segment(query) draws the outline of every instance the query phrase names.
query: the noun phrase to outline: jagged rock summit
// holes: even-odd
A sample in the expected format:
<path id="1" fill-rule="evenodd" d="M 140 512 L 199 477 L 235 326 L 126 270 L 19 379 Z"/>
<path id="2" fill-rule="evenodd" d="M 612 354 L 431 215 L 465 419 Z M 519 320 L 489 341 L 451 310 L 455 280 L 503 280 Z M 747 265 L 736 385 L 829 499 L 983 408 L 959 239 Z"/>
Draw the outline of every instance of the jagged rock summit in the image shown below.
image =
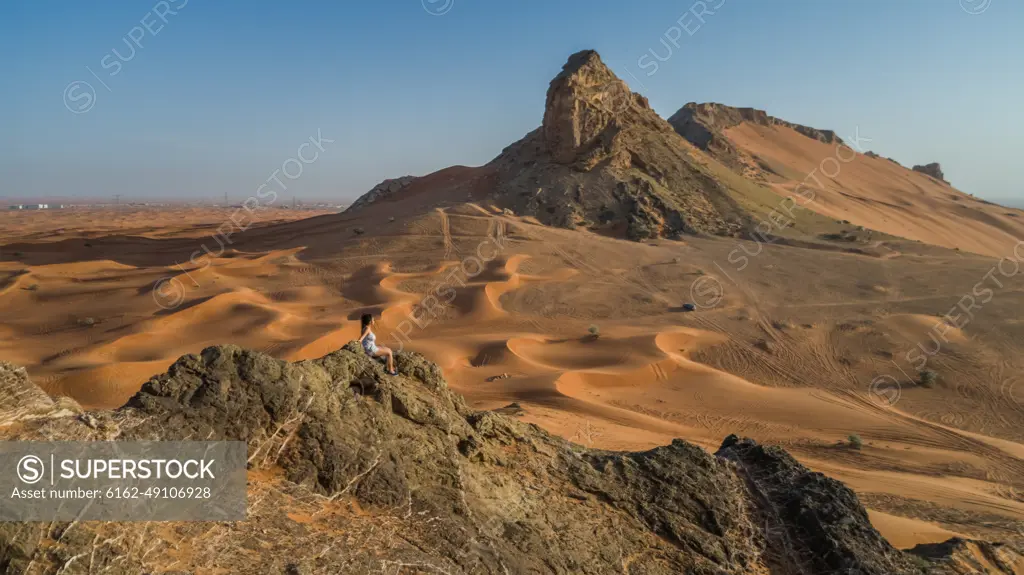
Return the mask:
<path id="1" fill-rule="evenodd" d="M 581 160 L 586 164 L 586 159 L 580 157 L 593 148 L 601 146 L 598 140 L 613 123 L 627 121 L 623 116 L 638 109 L 650 109 L 646 98 L 632 93 L 627 85 L 613 74 L 604 64 L 596 52 L 587 50 L 570 56 L 562 71 L 552 81 L 548 90 L 542 128 L 542 134 L 545 146 L 554 161 L 565 164 L 572 164 Z"/>
<path id="2" fill-rule="evenodd" d="M 602 61 L 596 52 L 588 50 L 572 55 L 548 88 L 543 126 L 511 146 L 487 166 L 496 172 L 496 184 L 490 196 L 496 204 L 521 214 L 532 215 L 545 224 L 571 228 L 584 227 L 638 240 L 698 233 L 736 236 L 750 221 L 726 189 L 696 157 L 696 151 L 677 135 L 669 124 L 651 109 L 646 98 L 632 92 Z"/>
<path id="3" fill-rule="evenodd" d="M 568 228 L 582 227 L 635 240 L 693 234 L 739 235 L 749 224 L 749 218 L 709 169 L 697 158 L 698 152 L 675 132 L 672 127 L 651 108 L 646 98 L 635 93 L 604 64 L 596 51 L 587 50 L 572 55 L 548 88 L 542 126 L 505 149 L 496 159 L 476 171 L 475 177 L 428 192 L 440 202 L 447 198 L 465 198 L 467 193 L 452 193 L 451 186 L 482 191 L 485 200 L 519 215 L 533 216 L 544 224 Z M 349 209 L 361 209 L 381 195 L 376 189 L 360 199 Z"/>
<path id="4" fill-rule="evenodd" d="M 212 347 L 181 359 L 150 381 L 121 409 L 83 414 L 57 411 L 40 418 L 40 398 L 21 377 L 10 378 L 18 392 L 1 410 L 0 440 L 165 440 L 194 438 L 243 440 L 249 445 L 248 520 L 236 523 L 168 523 L 155 528 L 143 523 L 0 523 L 0 568 L 16 574 L 192 572 L 259 573 L 644 574 L 749 575 L 970 573 L 975 552 L 1000 569 L 1021 558 L 1014 549 L 978 541 L 929 547 L 924 559 L 893 548 L 871 525 L 855 494 L 837 481 L 806 469 L 781 449 L 730 436 L 715 456 L 682 440 L 641 453 L 611 452 L 576 445 L 506 415 L 472 409 L 447 387 L 439 367 L 415 353 L 397 353 L 398 377 L 389 376 L 353 342 L 320 359 L 290 363 L 233 346 Z"/>

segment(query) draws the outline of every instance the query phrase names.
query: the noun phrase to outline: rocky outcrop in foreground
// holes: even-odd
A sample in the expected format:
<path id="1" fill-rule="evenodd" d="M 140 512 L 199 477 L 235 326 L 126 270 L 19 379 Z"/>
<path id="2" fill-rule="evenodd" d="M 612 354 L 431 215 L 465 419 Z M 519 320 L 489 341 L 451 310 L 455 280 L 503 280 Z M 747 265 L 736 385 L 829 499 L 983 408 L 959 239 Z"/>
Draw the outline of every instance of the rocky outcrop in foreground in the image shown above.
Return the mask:
<path id="1" fill-rule="evenodd" d="M 940 181 L 948 183 L 945 179 L 939 163 L 933 163 L 935 162 L 924 165 L 914 165 L 911 170 L 922 173 Z"/>
<path id="2" fill-rule="evenodd" d="M 25 369 L 4 361 L 0 361 L 0 428 L 9 425 L 34 419 L 43 419 L 73 415 L 81 412 L 81 408 L 74 402 L 65 398 L 55 402 L 41 389 L 30 381 Z"/>
<path id="3" fill-rule="evenodd" d="M 321 359 L 290 363 L 232 346 L 215 347 L 179 359 L 165 374 L 154 377 L 121 409 L 84 415 L 57 412 L 46 418 L 21 418 L 0 430 L 0 439 L 230 439 L 248 441 L 250 466 L 248 521 L 233 523 L 82 523 L 0 524 L 0 571 L 37 574 L 189 572 L 257 573 L 686 574 L 855 574 L 968 573 L 949 558 L 959 547 L 913 555 L 894 549 L 872 528 L 856 495 L 842 484 L 805 468 L 782 450 L 730 436 L 715 456 L 682 440 L 644 452 L 624 453 L 584 448 L 498 413 L 475 411 L 448 388 L 438 367 L 415 353 L 397 354 L 398 377 L 390 377 L 354 343 Z M 1009 548 L 969 542 L 1000 562 L 1020 558 Z M 25 413 L 13 403 L 0 410 Z"/>

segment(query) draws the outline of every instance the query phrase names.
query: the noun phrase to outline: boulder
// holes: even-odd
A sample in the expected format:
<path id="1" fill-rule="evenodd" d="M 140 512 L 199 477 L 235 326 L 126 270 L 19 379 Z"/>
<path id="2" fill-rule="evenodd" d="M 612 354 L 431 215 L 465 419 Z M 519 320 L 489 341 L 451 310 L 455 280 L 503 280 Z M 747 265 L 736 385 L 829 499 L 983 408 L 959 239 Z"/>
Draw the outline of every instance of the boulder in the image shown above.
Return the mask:
<path id="1" fill-rule="evenodd" d="M 924 165 L 916 165 L 912 167 L 912 170 L 924 174 L 944 183 L 948 183 L 945 179 L 939 163 L 934 162 Z"/>

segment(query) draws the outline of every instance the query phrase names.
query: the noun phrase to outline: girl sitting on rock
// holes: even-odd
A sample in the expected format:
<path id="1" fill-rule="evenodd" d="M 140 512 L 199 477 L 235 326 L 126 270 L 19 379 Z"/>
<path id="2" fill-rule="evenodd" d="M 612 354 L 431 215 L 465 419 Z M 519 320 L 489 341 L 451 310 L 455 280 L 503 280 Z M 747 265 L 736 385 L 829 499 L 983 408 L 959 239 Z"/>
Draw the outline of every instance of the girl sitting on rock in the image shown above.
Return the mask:
<path id="1" fill-rule="evenodd" d="M 393 352 L 390 348 L 376 345 L 376 337 L 372 329 L 375 324 L 375 318 L 370 314 L 365 314 L 361 315 L 362 333 L 359 341 L 367 355 L 376 358 L 387 357 L 387 370 L 390 375 L 394 376 L 398 375 L 394 362 L 394 357 Z"/>

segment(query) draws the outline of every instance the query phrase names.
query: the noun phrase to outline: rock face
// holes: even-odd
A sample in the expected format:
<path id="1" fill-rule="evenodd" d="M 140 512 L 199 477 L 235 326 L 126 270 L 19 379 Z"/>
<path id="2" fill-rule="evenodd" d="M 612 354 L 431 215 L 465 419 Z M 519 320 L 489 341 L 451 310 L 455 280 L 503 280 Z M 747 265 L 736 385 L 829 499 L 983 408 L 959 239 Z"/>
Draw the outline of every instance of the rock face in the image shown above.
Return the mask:
<path id="1" fill-rule="evenodd" d="M 601 146 L 598 140 L 621 115 L 635 106 L 649 108 L 645 99 L 632 93 L 626 84 L 618 78 L 605 66 L 596 52 L 586 51 L 571 56 L 560 74 L 553 79 L 548 90 L 542 129 L 542 135 L 546 148 L 556 163 L 571 164 L 592 148 Z"/>
<path id="2" fill-rule="evenodd" d="M 0 427 L 19 421 L 41 418 L 59 417 L 81 413 L 81 408 L 72 400 L 65 398 L 54 401 L 37 386 L 30 381 L 25 369 L 4 361 L 0 361 Z"/>
<path id="3" fill-rule="evenodd" d="M 353 343 L 321 359 L 290 363 L 232 346 L 215 347 L 180 359 L 164 374 L 153 378 L 121 409 L 78 418 L 57 413 L 45 418 L 7 417 L 18 424 L 0 428 L 0 439 L 235 439 L 249 442 L 250 469 L 248 521 L 231 524 L 163 524 L 156 528 L 138 523 L 0 524 L 0 567 L 11 573 L 118 573 L 214 571 L 236 573 L 362 573 L 757 574 L 909 574 L 922 572 L 910 555 L 892 548 L 870 525 L 856 496 L 840 483 L 809 471 L 782 451 L 730 436 L 715 456 L 682 440 L 640 453 L 606 452 L 573 444 L 502 414 L 474 411 L 449 390 L 438 367 L 416 354 L 397 354 L 398 377 L 388 376 Z M 936 573 L 950 573 L 950 554 L 932 550 L 916 562 Z M 1008 560 L 1020 557 L 1008 548 L 999 551 Z"/>
<path id="4" fill-rule="evenodd" d="M 788 573 L 812 572 L 817 573 L 897 573 L 906 568 L 906 557 L 894 548 L 871 526 L 866 512 L 854 493 L 840 482 L 806 469 L 781 448 L 760 446 L 753 441 L 729 436 L 715 455 L 737 463 L 739 473 L 747 482 L 751 499 L 755 502 L 756 516 L 764 521 L 768 546 L 785 545 L 792 551 L 782 556 L 771 556 L 773 568 Z"/>
<path id="5" fill-rule="evenodd" d="M 939 163 L 930 163 L 926 165 L 916 165 L 912 167 L 912 170 L 922 173 L 942 182 L 946 182 Z"/>
<path id="6" fill-rule="evenodd" d="M 498 205 L 522 215 L 531 215 L 546 224 L 570 228 L 580 226 L 622 233 L 633 240 L 698 233 L 737 235 L 749 221 L 722 184 L 696 159 L 686 143 L 649 106 L 647 99 L 635 93 L 610 71 L 595 51 L 585 51 L 572 55 L 548 88 L 543 126 L 509 147 L 489 165 L 497 182 L 490 198 Z"/>
<path id="7" fill-rule="evenodd" d="M 669 122 L 678 133 L 699 148 L 712 152 L 715 157 L 735 169 L 744 163 L 741 155 L 723 134 L 723 131 L 744 122 L 764 126 L 780 126 L 792 129 L 803 135 L 827 144 L 842 143 L 841 139 L 831 130 L 821 130 L 789 122 L 768 115 L 765 111 L 752 108 L 738 108 L 716 103 L 699 103 L 692 102 L 685 105 L 669 118 Z"/>

